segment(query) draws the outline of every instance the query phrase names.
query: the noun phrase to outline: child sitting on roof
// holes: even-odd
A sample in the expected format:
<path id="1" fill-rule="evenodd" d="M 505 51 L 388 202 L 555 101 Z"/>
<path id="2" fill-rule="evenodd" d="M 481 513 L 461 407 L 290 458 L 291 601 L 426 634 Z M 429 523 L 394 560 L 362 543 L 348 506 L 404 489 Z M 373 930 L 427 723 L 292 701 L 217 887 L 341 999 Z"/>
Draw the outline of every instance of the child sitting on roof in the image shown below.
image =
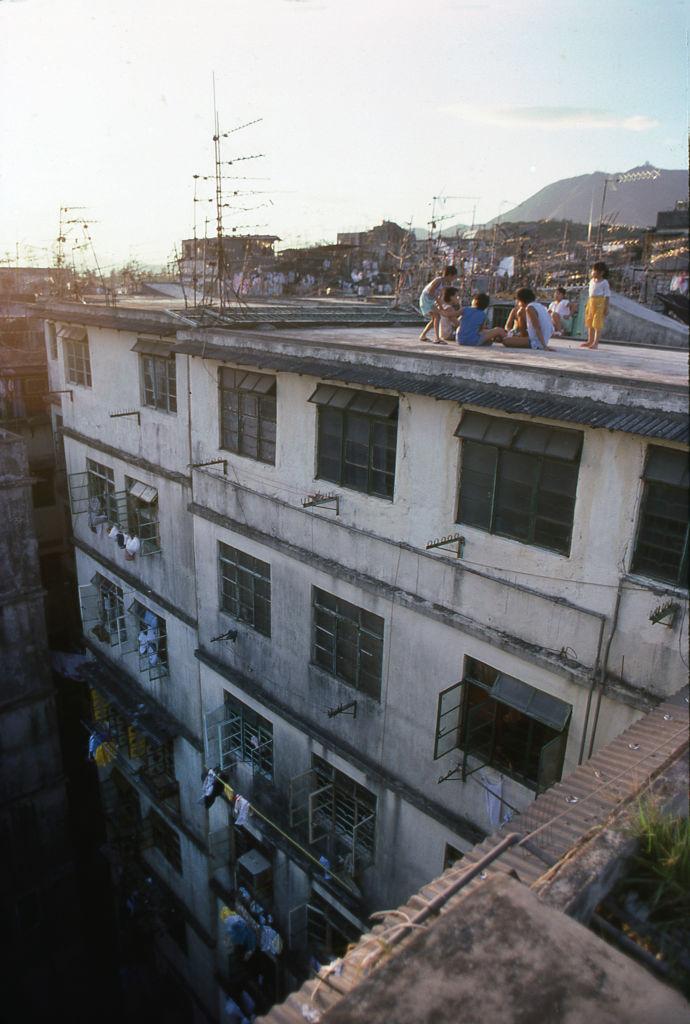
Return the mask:
<path id="1" fill-rule="evenodd" d="M 441 344 L 453 340 L 458 326 L 461 309 L 458 289 L 454 287 L 445 287 L 437 304 L 440 315 L 439 331 Z"/>
<path id="2" fill-rule="evenodd" d="M 490 304 L 490 297 L 484 293 L 476 293 L 472 300 L 471 306 L 462 308 L 460 322 L 456 334 L 456 339 L 459 345 L 466 346 L 472 346 L 491 345 L 494 341 L 503 340 L 507 332 L 501 327 L 489 328 L 485 327 L 487 319 L 487 310 Z"/>

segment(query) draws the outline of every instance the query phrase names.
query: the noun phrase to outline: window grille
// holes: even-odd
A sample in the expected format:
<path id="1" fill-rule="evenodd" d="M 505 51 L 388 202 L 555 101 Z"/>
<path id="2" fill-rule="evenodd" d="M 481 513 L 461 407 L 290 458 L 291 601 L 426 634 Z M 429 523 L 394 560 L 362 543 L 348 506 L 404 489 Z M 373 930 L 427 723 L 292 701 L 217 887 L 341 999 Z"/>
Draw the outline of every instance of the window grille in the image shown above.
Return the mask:
<path id="1" fill-rule="evenodd" d="M 312 770 L 294 776 L 290 785 L 290 825 L 311 844 L 325 851 L 335 861 L 338 871 L 353 876 L 372 863 L 375 853 L 376 797 L 365 788 L 317 756 L 312 755 Z"/>
<path id="2" fill-rule="evenodd" d="M 108 644 L 112 647 L 124 645 L 127 640 L 127 632 L 124 605 L 124 594 L 121 588 L 97 572 L 89 584 L 80 586 L 79 590 L 80 608 L 84 633 L 90 633 L 102 642 Z"/>
<path id="3" fill-rule="evenodd" d="M 268 464 L 275 464 L 276 430 L 276 376 L 227 368 L 221 368 L 219 372 L 220 404 L 220 447 Z"/>
<path id="4" fill-rule="evenodd" d="M 582 441 L 581 432 L 553 428 L 527 422 L 489 416 L 483 413 L 466 412 L 455 434 L 463 443 L 457 521 L 483 530 L 569 555 Z"/>
<path id="5" fill-rule="evenodd" d="M 167 677 L 169 673 L 166 625 L 166 621 L 141 603 L 138 599 L 134 599 L 127 608 L 129 619 L 129 637 L 128 648 L 125 653 L 136 653 L 138 657 L 138 665 L 140 673 L 145 674 L 151 682 Z"/>
<path id="6" fill-rule="evenodd" d="M 463 751 L 462 775 L 463 780 L 484 766 L 491 766 L 540 793 L 560 779 L 566 747 L 572 707 L 565 702 L 473 659 L 467 658 L 464 679 L 441 692 L 438 703 L 434 757 L 438 758 L 455 749 Z M 467 761 L 471 756 L 477 763 L 472 769 Z"/>
<path id="7" fill-rule="evenodd" d="M 206 764 L 218 765 L 222 771 L 239 762 L 250 765 L 254 775 L 260 775 L 270 781 L 273 777 L 273 724 L 234 697 L 226 693 L 224 704 L 219 708 L 205 715 L 205 740 Z"/>
<path id="8" fill-rule="evenodd" d="M 313 614 L 312 658 L 314 663 L 328 672 L 376 700 L 380 700 L 383 649 L 384 621 L 378 616 L 317 588 L 312 588 Z"/>
<path id="9" fill-rule="evenodd" d="M 271 574 L 270 565 L 233 547 L 219 542 L 220 593 L 220 604 L 222 609 L 236 619 L 248 624 L 262 634 L 270 637 L 271 629 Z"/>
<path id="10" fill-rule="evenodd" d="M 127 524 L 130 535 L 138 537 L 140 541 L 140 555 L 143 556 L 161 553 L 159 522 L 158 492 L 156 488 L 125 476 L 126 494 Z"/>
<path id="11" fill-rule="evenodd" d="M 397 437 L 398 399 L 392 396 L 324 385 L 319 385 L 308 401 L 318 405 L 318 438 L 317 477 L 366 493 L 389 499 L 393 499 Z"/>
<path id="12" fill-rule="evenodd" d="M 689 536 L 688 521 L 689 483 L 688 453 L 657 446 L 650 446 L 643 476 L 644 486 L 631 571 L 671 584 L 688 587 L 688 556 Z"/>

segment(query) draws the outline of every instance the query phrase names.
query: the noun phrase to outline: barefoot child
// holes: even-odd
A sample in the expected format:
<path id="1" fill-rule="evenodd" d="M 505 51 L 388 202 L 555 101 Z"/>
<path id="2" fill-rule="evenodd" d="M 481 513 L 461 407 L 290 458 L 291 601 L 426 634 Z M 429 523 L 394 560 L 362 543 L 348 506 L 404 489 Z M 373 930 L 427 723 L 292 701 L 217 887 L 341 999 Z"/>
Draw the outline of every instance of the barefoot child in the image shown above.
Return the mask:
<path id="1" fill-rule="evenodd" d="M 523 322 L 525 326 L 526 336 L 519 333 L 508 333 L 501 340 L 506 347 L 517 348 L 528 348 L 540 350 L 549 350 L 548 342 L 552 335 L 554 330 L 552 321 L 545 306 L 536 301 L 536 296 L 533 290 L 529 288 L 520 288 L 516 293 L 516 309 L 512 311 L 508 322 L 512 326 L 511 317 L 515 324 L 515 330 L 520 330 Z"/>
<path id="2" fill-rule="evenodd" d="M 419 307 L 423 317 L 429 320 L 420 335 L 419 341 L 425 341 L 429 331 L 433 326 L 435 342 L 440 341 L 439 330 L 440 313 L 438 308 L 437 301 L 442 293 L 442 289 L 452 285 L 454 280 L 457 276 L 457 270 L 455 266 L 447 266 L 444 270 L 443 274 L 436 277 L 426 285 L 420 296 Z"/>
<path id="3" fill-rule="evenodd" d="M 437 304 L 440 315 L 439 333 L 441 341 L 438 343 L 444 343 L 454 339 L 459 320 L 461 309 L 458 289 L 454 287 L 447 287 L 443 289 L 441 297 Z"/>
<path id="4" fill-rule="evenodd" d="M 605 319 L 608 313 L 611 290 L 607 279 L 608 275 L 607 265 L 601 261 L 597 261 L 592 265 L 589 287 L 589 297 L 585 311 L 585 323 L 588 333 L 588 341 L 582 343 L 580 347 L 594 349 L 598 347 L 599 339 L 605 323 Z"/>
<path id="5" fill-rule="evenodd" d="M 489 329 L 485 327 L 490 299 L 486 293 L 476 293 L 472 300 L 471 307 L 463 307 L 460 323 L 456 335 L 456 339 L 459 345 L 470 346 L 490 345 L 497 340 L 503 340 L 507 333 L 503 328 L 497 327 Z"/>

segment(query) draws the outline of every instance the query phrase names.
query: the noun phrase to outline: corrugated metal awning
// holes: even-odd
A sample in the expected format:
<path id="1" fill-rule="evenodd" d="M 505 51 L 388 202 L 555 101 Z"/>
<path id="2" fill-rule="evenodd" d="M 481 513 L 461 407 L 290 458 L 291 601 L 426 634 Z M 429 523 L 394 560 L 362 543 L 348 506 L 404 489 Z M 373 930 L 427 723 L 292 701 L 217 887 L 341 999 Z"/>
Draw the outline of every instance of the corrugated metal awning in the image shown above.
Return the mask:
<path id="1" fill-rule="evenodd" d="M 57 333 L 60 338 L 64 340 L 79 341 L 87 341 L 87 331 L 85 327 L 67 325 L 59 328 Z"/>
<path id="2" fill-rule="evenodd" d="M 397 397 L 346 388 L 340 388 L 327 385 L 319 385 L 310 397 L 309 401 L 320 406 L 325 406 L 342 410 L 347 409 L 351 411 L 386 419 L 395 417 L 398 409 L 398 401 Z"/>
<path id="3" fill-rule="evenodd" d="M 158 496 L 157 489 L 141 482 L 135 481 L 129 487 L 128 492 L 132 497 L 137 498 L 143 502 L 150 504 L 156 501 Z"/>
<path id="4" fill-rule="evenodd" d="M 278 352 L 214 344 L 197 338 L 178 342 L 175 351 L 227 363 L 296 374 L 395 391 L 401 394 L 420 394 L 439 399 L 511 413 L 613 430 L 687 444 L 690 439 L 690 419 L 687 414 L 609 404 L 585 398 L 554 397 L 537 391 L 483 384 L 448 375 L 436 376 L 402 371 L 360 362 L 330 361 Z"/>
<path id="5" fill-rule="evenodd" d="M 645 479 L 678 487 L 688 488 L 690 477 L 687 454 L 653 446 L 650 451 L 644 473 Z"/>
<path id="6" fill-rule="evenodd" d="M 491 697 L 502 704 L 509 706 L 560 732 L 564 729 L 569 720 L 572 710 L 571 705 L 509 675 L 500 672 L 490 691 Z"/>
<path id="7" fill-rule="evenodd" d="M 138 338 L 131 351 L 143 354 L 157 356 L 166 358 L 171 356 L 175 348 L 174 340 L 166 340 L 150 337 L 152 338 Z"/>

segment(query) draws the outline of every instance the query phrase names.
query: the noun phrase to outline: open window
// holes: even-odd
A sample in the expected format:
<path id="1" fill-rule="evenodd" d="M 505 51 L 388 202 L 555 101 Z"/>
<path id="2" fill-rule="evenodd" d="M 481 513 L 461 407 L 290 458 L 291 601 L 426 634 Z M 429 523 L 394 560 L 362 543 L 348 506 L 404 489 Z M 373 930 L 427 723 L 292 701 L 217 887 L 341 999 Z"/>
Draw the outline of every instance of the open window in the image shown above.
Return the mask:
<path id="1" fill-rule="evenodd" d="M 349 944 L 357 940 L 361 932 L 317 894 L 313 892 L 308 902 L 294 907 L 289 911 L 289 933 L 291 950 L 305 950 L 322 963 L 345 954 Z"/>
<path id="2" fill-rule="evenodd" d="M 166 625 L 165 620 L 147 608 L 139 600 L 135 599 L 127 606 L 129 640 L 125 653 L 137 653 L 140 673 L 145 674 L 151 682 L 167 677 L 169 673 Z"/>
<path id="3" fill-rule="evenodd" d="M 375 850 L 376 797 L 364 787 L 313 754 L 313 766 L 311 770 L 292 777 L 290 787 L 290 824 L 309 844 L 317 847 L 330 859 L 338 872 L 354 877 L 373 862 Z"/>
<path id="4" fill-rule="evenodd" d="M 220 766 L 221 771 L 238 763 L 251 765 L 252 774 L 261 776 L 270 781 L 273 777 L 273 727 L 271 722 L 265 719 L 245 704 L 226 693 L 224 705 L 205 715 L 205 747 L 207 764 Z"/>
<path id="5" fill-rule="evenodd" d="M 124 523 L 126 516 L 126 492 L 116 492 L 113 469 L 87 457 L 85 472 L 73 473 L 68 476 L 70 508 L 73 515 L 88 513 L 89 525 L 95 529 L 100 523 Z"/>
<path id="6" fill-rule="evenodd" d="M 141 556 L 160 553 L 161 549 L 159 525 L 158 491 L 153 487 L 126 476 L 126 502 L 128 530 L 131 536 L 139 537 Z"/>
<path id="7" fill-rule="evenodd" d="M 463 751 L 462 770 L 463 781 L 484 766 L 491 766 L 541 793 L 561 778 L 572 707 L 567 703 L 472 658 L 467 658 L 464 679 L 440 693 L 437 715 L 435 758 L 455 749 Z"/>
<path id="8" fill-rule="evenodd" d="M 121 647 L 127 642 L 127 633 L 124 602 L 124 594 L 121 588 L 105 577 L 97 573 L 92 578 L 90 584 L 79 586 L 79 598 L 83 629 L 86 635 L 92 635 L 100 641 L 113 647 Z"/>

